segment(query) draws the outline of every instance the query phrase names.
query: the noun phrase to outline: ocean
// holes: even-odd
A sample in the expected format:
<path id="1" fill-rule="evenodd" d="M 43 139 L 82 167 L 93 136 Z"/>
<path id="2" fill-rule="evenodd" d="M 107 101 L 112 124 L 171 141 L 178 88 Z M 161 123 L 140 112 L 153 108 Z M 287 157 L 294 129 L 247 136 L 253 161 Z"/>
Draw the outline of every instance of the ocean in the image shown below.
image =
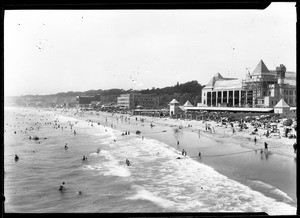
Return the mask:
<path id="1" fill-rule="evenodd" d="M 266 182 L 257 175 L 255 169 L 250 169 L 248 173 L 231 170 L 231 165 L 240 165 L 244 169 L 241 162 L 236 163 L 234 158 L 202 159 L 197 158 L 200 143 L 201 152 L 207 153 L 212 146 L 223 146 L 221 142 L 191 132 L 187 133 L 173 131 L 172 127 L 150 127 L 149 123 L 138 120 L 106 115 L 97 114 L 97 119 L 90 120 L 84 115 L 79 119 L 61 112 L 28 108 L 11 108 L 5 107 L 4 120 L 4 178 L 5 212 L 38 213 L 114 213 L 119 212 L 132 213 L 195 212 L 265 212 L 271 215 L 296 214 L 296 199 L 289 193 L 296 189 L 296 182 L 295 172 L 288 174 L 289 179 L 286 183 L 291 180 L 292 191 L 287 188 L 279 187 L 281 183 L 272 180 Z M 250 154 L 242 154 L 238 157 L 246 161 L 255 159 L 259 166 L 272 168 L 272 156 L 267 164 L 261 164 L 262 160 L 254 152 Z M 294 171 L 296 163 L 287 161 L 285 173 Z M 187 156 L 182 156 L 181 151 L 185 142 L 190 139 Z M 219 152 L 243 151 L 244 148 L 233 147 L 225 148 Z M 60 192 L 59 187 L 64 182 L 64 190 Z M 19 156 L 19 161 L 14 160 L 15 153 Z M 130 161 L 131 165 L 127 167 L 125 159 Z M 135 130 L 140 130 L 142 135 L 135 134 Z M 130 131 L 130 134 L 122 135 L 125 131 Z M 82 156 L 87 156 L 87 160 L 83 161 Z M 36 135 L 40 140 L 33 140 Z M 175 144 L 180 139 L 180 145 Z M 251 173 L 251 178 L 245 177 Z M 68 149 L 64 149 L 67 142 Z"/>

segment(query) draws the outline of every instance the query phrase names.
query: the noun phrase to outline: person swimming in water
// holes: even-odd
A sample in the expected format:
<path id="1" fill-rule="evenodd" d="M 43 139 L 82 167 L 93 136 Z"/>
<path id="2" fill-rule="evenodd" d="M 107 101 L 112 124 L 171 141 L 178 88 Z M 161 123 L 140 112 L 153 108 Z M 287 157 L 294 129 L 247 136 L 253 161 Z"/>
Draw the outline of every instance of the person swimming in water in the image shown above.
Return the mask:
<path id="1" fill-rule="evenodd" d="M 66 183 L 64 182 L 63 181 L 61 186 L 60 184 L 59 190 L 61 191 L 65 190 L 64 184 Z"/>
<path id="2" fill-rule="evenodd" d="M 129 160 L 127 158 L 126 161 L 127 166 L 130 166 L 131 164 Z"/>
<path id="3" fill-rule="evenodd" d="M 183 148 L 182 153 L 183 156 L 185 154 L 185 150 Z"/>
<path id="4" fill-rule="evenodd" d="M 82 158 L 82 161 L 86 161 L 87 159 L 87 157 L 85 157 L 85 154 Z"/>
<path id="5" fill-rule="evenodd" d="M 97 153 L 100 153 L 101 149 L 100 151 L 100 148 L 97 148 Z"/>
<path id="6" fill-rule="evenodd" d="M 68 148 L 67 144 L 66 142 L 64 149 L 65 148 L 66 151 Z"/>
<path id="7" fill-rule="evenodd" d="M 17 154 L 16 153 L 14 158 L 16 162 L 17 160 L 18 162 L 19 158 Z"/>

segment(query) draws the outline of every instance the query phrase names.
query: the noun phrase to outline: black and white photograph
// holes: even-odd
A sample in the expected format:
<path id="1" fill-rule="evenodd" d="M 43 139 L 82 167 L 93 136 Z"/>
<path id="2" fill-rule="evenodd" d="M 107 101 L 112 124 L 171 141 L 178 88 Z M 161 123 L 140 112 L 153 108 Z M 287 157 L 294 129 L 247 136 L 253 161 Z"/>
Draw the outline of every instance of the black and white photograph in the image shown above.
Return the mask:
<path id="1" fill-rule="evenodd" d="M 82 9 L 63 10 L 53 9 L 12 9 L 4 11 L 4 116 L 3 125 L 4 147 L 4 213 L 103 213 L 163 214 L 206 213 L 264 213 L 268 215 L 297 215 L 297 114 L 296 79 L 296 2 L 273 2 L 264 9 L 96 9 L 92 10 Z"/>

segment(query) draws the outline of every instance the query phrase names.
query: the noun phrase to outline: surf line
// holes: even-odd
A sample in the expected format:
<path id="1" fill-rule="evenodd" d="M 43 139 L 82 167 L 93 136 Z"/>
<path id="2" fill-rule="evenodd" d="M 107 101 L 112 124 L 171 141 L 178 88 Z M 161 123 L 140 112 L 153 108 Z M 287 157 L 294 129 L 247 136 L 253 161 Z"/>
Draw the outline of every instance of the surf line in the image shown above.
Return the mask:
<path id="1" fill-rule="evenodd" d="M 140 134 L 152 134 L 163 133 L 167 132 L 167 130 L 163 130 L 163 131 L 154 132 L 150 132 L 142 133 Z"/>
<path id="2" fill-rule="evenodd" d="M 225 154 L 211 155 L 201 155 L 201 157 L 215 157 L 226 156 L 238 154 L 251 152 L 255 151 L 259 151 L 263 148 L 259 149 L 253 149 L 245 151 L 239 152 L 229 153 Z M 273 147 L 268 148 L 268 152 L 270 149 L 271 148 L 277 148 L 282 146 L 275 146 Z M 191 158 L 195 158 L 197 157 L 195 156 Z M 197 159 L 200 157 L 196 156 L 199 157 Z"/>
<path id="3" fill-rule="evenodd" d="M 165 133 L 167 132 L 167 130 L 163 130 L 163 131 L 152 132 L 148 132 L 144 133 L 142 132 L 138 134 L 135 133 L 135 135 L 146 135 L 144 134 L 148 135 L 146 134 L 152 134 Z M 127 130 L 123 130 L 124 132 Z M 134 135 L 134 133 L 131 134 Z M 131 135 L 130 133 L 129 135 Z"/>

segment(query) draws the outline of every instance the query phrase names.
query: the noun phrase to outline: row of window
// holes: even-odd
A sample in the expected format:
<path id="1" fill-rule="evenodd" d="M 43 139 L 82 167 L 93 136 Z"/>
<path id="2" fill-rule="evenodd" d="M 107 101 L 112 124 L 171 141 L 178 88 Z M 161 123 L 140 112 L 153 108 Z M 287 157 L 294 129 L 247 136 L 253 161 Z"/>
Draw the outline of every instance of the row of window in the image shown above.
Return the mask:
<path id="1" fill-rule="evenodd" d="M 134 100 L 137 101 L 144 101 L 155 102 L 153 101 L 157 102 L 160 100 L 156 99 L 147 99 L 141 98 L 143 99 L 139 98 Z"/>
<path id="2" fill-rule="evenodd" d="M 284 90 L 284 95 L 296 95 L 296 90 Z"/>
<path id="3" fill-rule="evenodd" d="M 296 95 L 296 90 L 292 90 L 290 89 L 286 90 L 285 88 L 284 93 L 284 95 Z M 267 92 L 265 90 L 263 93 L 263 96 L 266 96 Z M 271 91 L 268 91 L 268 96 L 272 95 L 271 94 Z M 219 95 L 219 94 L 223 91 L 218 91 L 218 97 Z M 225 91 L 224 93 L 226 96 L 227 92 L 227 91 Z M 210 93 L 217 93 L 215 92 L 207 92 Z M 234 91 L 229 91 L 229 93 L 231 93 Z M 206 94 L 204 91 L 204 96 L 206 96 Z"/>
<path id="4" fill-rule="evenodd" d="M 298 103 L 296 101 L 296 97 L 295 99 L 291 98 L 287 99 L 286 97 L 284 100 L 284 101 L 289 104 L 294 104 Z"/>
<path id="5" fill-rule="evenodd" d="M 146 105 L 157 105 L 157 103 L 155 102 L 150 102 L 138 101 L 137 104 Z"/>
<path id="6" fill-rule="evenodd" d="M 211 92 L 207 92 L 207 93 L 212 95 L 216 95 L 217 92 L 218 94 L 218 96 L 221 97 L 221 93 L 223 92 L 223 96 L 226 96 L 227 94 L 227 92 L 230 94 L 228 95 L 232 95 L 233 93 L 234 92 L 236 96 L 238 96 L 240 91 L 243 93 L 245 91 L 239 90 L 234 90 L 230 91 L 219 91 Z M 205 91 L 204 93 L 203 93 L 205 97 L 206 95 Z"/>
<path id="7" fill-rule="evenodd" d="M 285 102 L 289 104 L 296 104 L 296 99 L 291 98 L 289 99 L 284 99 Z M 271 101 L 271 105 L 275 105 L 278 104 L 277 103 L 277 101 L 275 101 L 275 104 L 274 103 L 274 101 Z M 204 98 L 203 103 L 206 104 L 206 100 Z M 264 104 L 264 100 L 261 100 L 261 103 Z M 257 104 L 258 103 L 257 98 L 255 102 Z"/>

